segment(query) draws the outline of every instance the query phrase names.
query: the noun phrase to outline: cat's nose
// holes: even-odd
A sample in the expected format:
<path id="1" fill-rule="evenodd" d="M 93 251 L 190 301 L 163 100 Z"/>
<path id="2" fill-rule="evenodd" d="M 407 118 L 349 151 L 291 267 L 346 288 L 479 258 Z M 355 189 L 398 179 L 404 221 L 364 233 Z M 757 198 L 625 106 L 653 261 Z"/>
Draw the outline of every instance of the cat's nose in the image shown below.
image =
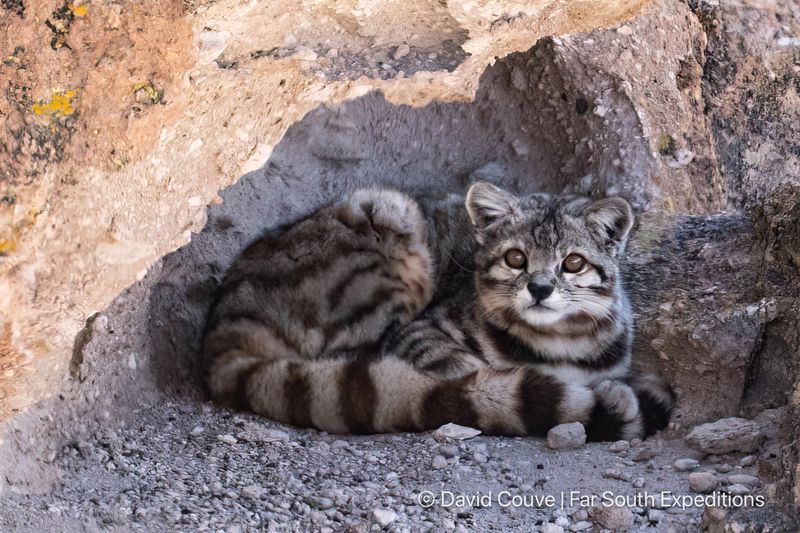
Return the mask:
<path id="1" fill-rule="evenodd" d="M 534 299 L 537 303 L 544 300 L 550 296 L 553 292 L 555 288 L 555 284 L 544 282 L 532 281 L 528 283 L 527 287 Z"/>

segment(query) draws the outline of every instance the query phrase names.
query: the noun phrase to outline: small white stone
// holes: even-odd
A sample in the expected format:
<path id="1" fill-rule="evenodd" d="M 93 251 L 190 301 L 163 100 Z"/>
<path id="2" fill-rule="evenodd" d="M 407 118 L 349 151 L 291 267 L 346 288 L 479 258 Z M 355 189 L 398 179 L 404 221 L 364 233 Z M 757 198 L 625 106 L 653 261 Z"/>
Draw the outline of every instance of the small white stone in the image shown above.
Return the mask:
<path id="1" fill-rule="evenodd" d="M 617 469 L 606 469 L 602 475 L 604 478 L 621 480 L 622 481 L 630 481 L 631 477 L 628 473 L 623 472 Z"/>
<path id="2" fill-rule="evenodd" d="M 621 26 L 616 30 L 618 34 L 628 36 L 632 35 L 634 33 L 633 29 L 630 26 L 624 25 L 622 26 Z"/>
<path id="3" fill-rule="evenodd" d="M 547 436 L 547 445 L 552 449 L 558 450 L 565 449 L 573 449 L 582 446 L 586 441 L 586 435 L 584 426 L 579 421 L 567 424 L 561 424 L 550 429 Z"/>
<path id="4" fill-rule="evenodd" d="M 374 509 L 372 512 L 373 517 L 378 524 L 385 527 L 397 520 L 398 516 L 396 512 L 392 510 Z"/>
<path id="5" fill-rule="evenodd" d="M 588 520 L 589 516 L 588 512 L 586 510 L 582 509 L 577 509 L 571 516 L 572 519 L 577 522 Z"/>
<path id="6" fill-rule="evenodd" d="M 553 523 L 547 523 L 542 526 L 541 533 L 564 533 L 563 527 L 557 524 Z"/>
<path id="7" fill-rule="evenodd" d="M 405 43 L 398 46 L 395 50 L 393 54 L 393 60 L 399 60 L 406 56 L 410 53 L 410 47 Z"/>
<path id="8" fill-rule="evenodd" d="M 435 431 L 435 436 L 460 440 L 466 440 L 477 436 L 481 434 L 480 430 L 451 423 L 447 423 Z"/>
<path id="9" fill-rule="evenodd" d="M 742 484 L 732 484 L 727 488 L 728 492 L 732 495 L 745 495 L 750 493 L 750 489 L 746 486 Z"/>
<path id="10" fill-rule="evenodd" d="M 753 465 L 756 461 L 757 457 L 753 455 L 749 455 L 744 457 L 739 461 L 739 465 L 743 467 L 748 467 Z"/>
<path id="11" fill-rule="evenodd" d="M 630 443 L 625 440 L 619 440 L 609 445 L 609 451 L 616 453 L 622 452 L 626 451 L 630 449 Z"/>
<path id="12" fill-rule="evenodd" d="M 446 467 L 447 465 L 447 461 L 444 457 L 440 455 L 436 455 L 433 459 L 431 464 L 432 468 L 437 469 L 442 469 Z"/>
<path id="13" fill-rule="evenodd" d="M 238 441 L 233 435 L 227 434 L 223 434 L 225 435 L 219 435 L 217 436 L 217 440 L 224 443 L 229 445 L 233 445 L 237 443 Z"/>
<path id="14" fill-rule="evenodd" d="M 315 51 L 311 49 L 306 47 L 302 47 L 297 50 L 291 57 L 298 60 L 303 61 L 311 62 L 317 60 L 318 56 Z"/>
<path id="15" fill-rule="evenodd" d="M 800 46 L 800 37 L 781 37 L 776 40 L 777 45 L 782 47 L 795 46 Z"/>
<path id="16" fill-rule="evenodd" d="M 674 469 L 678 471 L 688 471 L 693 470 L 699 466 L 699 461 L 689 458 L 677 459 L 673 464 Z"/>
<path id="17" fill-rule="evenodd" d="M 201 434 L 205 431 L 204 427 L 200 426 L 196 426 L 190 431 L 190 435 L 195 436 L 197 436 Z"/>
<path id="18" fill-rule="evenodd" d="M 750 475 L 744 474 L 733 474 L 728 477 L 727 480 L 731 485 L 736 485 L 738 484 L 750 487 L 759 485 L 760 481 L 758 477 Z"/>
<path id="19" fill-rule="evenodd" d="M 264 488 L 257 485 L 248 485 L 241 490 L 241 494 L 246 498 L 257 500 L 261 498 L 265 491 Z"/>

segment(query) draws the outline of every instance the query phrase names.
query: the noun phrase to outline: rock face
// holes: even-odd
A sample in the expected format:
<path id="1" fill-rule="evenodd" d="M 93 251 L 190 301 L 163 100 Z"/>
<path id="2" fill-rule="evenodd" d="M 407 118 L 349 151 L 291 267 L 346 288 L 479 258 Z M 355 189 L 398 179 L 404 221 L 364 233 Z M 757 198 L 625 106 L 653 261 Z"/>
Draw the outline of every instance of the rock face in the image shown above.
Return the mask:
<path id="1" fill-rule="evenodd" d="M 60 2 L 27 2 L 24 10 L 1 7 L 0 40 L 11 53 L 4 61 L 0 173 L 0 416 L 7 419 L 0 447 L 1 484 L 41 490 L 57 476 L 45 460 L 62 442 L 175 393 L 204 398 L 198 350 L 205 314 L 222 273 L 243 247 L 263 231 L 297 219 L 362 185 L 463 191 L 470 179 L 486 179 L 516 190 L 625 195 L 640 215 L 628 252 L 625 277 L 637 318 L 636 355 L 639 365 L 666 375 L 680 393 L 677 428 L 787 405 L 779 436 L 782 468 L 773 472 L 779 498 L 800 502 L 800 475 L 792 469 L 800 457 L 800 429 L 800 275 L 800 178 L 797 171 L 800 124 L 795 45 L 784 39 L 800 34 L 799 15 L 790 3 L 632 1 L 493 3 L 387 2 L 297 10 L 294 2 L 163 2 L 149 11 L 125 1 L 93 4 L 69 16 L 68 32 L 54 33 L 40 21 L 54 21 Z"/>

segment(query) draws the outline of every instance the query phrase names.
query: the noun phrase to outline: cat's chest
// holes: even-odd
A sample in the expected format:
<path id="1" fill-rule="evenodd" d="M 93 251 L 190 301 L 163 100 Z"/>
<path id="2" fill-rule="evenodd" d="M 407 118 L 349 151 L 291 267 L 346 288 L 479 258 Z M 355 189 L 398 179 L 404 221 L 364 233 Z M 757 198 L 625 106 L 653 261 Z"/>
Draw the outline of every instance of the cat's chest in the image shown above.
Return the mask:
<path id="1" fill-rule="evenodd" d="M 609 338 L 588 337 L 584 338 L 564 337 L 547 337 L 525 342 L 503 330 L 487 325 L 482 328 L 480 338 L 484 353 L 490 365 L 500 368 L 520 366 L 532 366 L 543 374 L 552 376 L 560 380 L 585 384 L 590 384 L 610 378 L 621 378 L 627 375 L 630 364 L 629 344 L 626 331 L 621 331 Z"/>

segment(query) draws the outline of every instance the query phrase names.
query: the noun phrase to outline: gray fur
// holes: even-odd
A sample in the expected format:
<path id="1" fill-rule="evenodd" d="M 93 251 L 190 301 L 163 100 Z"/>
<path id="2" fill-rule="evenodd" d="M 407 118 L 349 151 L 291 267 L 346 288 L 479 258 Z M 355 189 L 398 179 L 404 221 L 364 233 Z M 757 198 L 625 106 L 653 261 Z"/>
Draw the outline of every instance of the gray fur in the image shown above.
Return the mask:
<path id="1" fill-rule="evenodd" d="M 489 433 L 541 434 L 554 424 L 578 420 L 588 425 L 591 438 L 643 436 L 646 425 L 639 414 L 637 392 L 628 385 L 632 321 L 617 265 L 634 218 L 627 202 L 616 197 L 593 202 L 585 198 L 536 195 L 519 198 L 490 184 L 474 183 L 466 197 L 419 195 L 414 199 L 393 191 L 360 191 L 343 202 L 324 209 L 280 235 L 265 237 L 249 248 L 229 272 L 206 339 L 210 387 L 217 400 L 253 409 L 278 420 L 335 431 L 370 432 L 427 429 L 449 420 L 477 426 Z M 524 265 L 512 267 L 505 258 L 509 249 L 525 258 Z M 577 272 L 565 271 L 568 256 L 583 267 Z M 546 286 L 546 296 L 530 287 Z M 668 414 L 671 404 L 659 403 Z"/>

